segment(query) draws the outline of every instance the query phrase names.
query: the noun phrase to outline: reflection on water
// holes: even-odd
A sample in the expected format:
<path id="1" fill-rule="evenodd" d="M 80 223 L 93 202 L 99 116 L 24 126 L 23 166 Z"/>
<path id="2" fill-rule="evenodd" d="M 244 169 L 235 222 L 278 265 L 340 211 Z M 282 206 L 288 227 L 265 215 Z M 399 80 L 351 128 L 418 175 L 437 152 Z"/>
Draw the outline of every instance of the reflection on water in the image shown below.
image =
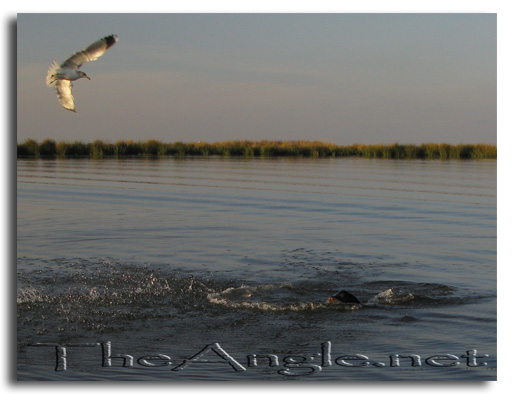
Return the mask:
<path id="1" fill-rule="evenodd" d="M 313 160 L 303 159 L 168 158 L 157 160 L 18 160 L 18 367 L 20 379 L 110 379 L 118 380 L 203 379 L 288 379 L 298 377 L 313 379 L 494 379 L 496 375 L 496 161 L 409 161 L 342 159 Z M 54 349 L 26 345 L 38 343 L 111 343 L 115 353 L 169 354 L 168 368 L 150 368 L 135 361 L 133 367 L 102 367 L 94 350 L 78 353 L 71 350 L 68 371 L 54 372 Z M 247 369 L 240 374 L 215 352 L 201 357 L 217 359 L 218 363 L 199 363 L 170 374 L 170 369 L 214 342 Z M 464 355 L 472 350 L 489 355 L 486 366 L 466 367 L 467 358 L 460 359 L 462 367 L 435 368 L 424 361 L 435 353 Z M 371 361 L 364 369 L 323 362 L 320 346 L 327 343 L 343 354 L 365 354 Z M 416 369 L 391 367 L 389 355 L 419 353 L 424 365 Z M 353 307 L 326 303 L 327 297 L 344 288 L 363 300 L 363 306 Z M 311 358 L 316 367 L 303 365 L 304 374 L 284 374 L 284 359 L 293 355 Z M 276 354 L 281 365 L 253 364 L 246 358 L 252 354 Z"/>

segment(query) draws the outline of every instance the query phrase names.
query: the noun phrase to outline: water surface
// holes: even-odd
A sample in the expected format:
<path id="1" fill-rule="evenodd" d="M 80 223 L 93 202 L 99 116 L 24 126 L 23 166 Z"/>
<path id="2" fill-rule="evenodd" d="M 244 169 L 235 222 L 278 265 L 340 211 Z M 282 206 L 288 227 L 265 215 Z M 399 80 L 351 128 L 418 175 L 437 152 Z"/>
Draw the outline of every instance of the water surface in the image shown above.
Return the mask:
<path id="1" fill-rule="evenodd" d="M 352 159 L 252 159 L 182 158 L 107 160 L 18 160 L 18 379 L 95 380 L 239 380 L 243 379 L 370 380 L 489 380 L 496 379 L 496 161 L 407 161 Z M 327 297 L 344 288 L 357 296 L 364 304 L 357 308 L 326 304 Z M 67 347 L 66 371 L 57 361 L 54 346 L 32 346 L 36 343 L 91 346 Z M 104 365 L 109 342 L 112 356 L 129 353 L 134 360 L 112 358 L 111 366 Z M 392 288 L 392 297 L 376 298 L 379 293 Z M 205 349 L 204 355 L 183 363 Z"/>

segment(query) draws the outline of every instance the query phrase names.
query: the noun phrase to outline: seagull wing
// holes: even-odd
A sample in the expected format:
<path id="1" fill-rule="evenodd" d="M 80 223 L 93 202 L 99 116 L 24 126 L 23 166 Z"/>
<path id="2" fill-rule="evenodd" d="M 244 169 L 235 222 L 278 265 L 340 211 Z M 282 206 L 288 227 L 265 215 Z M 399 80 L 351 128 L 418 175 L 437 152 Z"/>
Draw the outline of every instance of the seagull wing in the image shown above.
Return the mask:
<path id="1" fill-rule="evenodd" d="M 118 41 L 118 35 L 111 35 L 103 38 L 95 42 L 90 45 L 85 49 L 74 54 L 62 63 L 61 68 L 71 68 L 76 69 L 80 67 L 84 63 L 96 60 L 108 50 L 112 46 Z"/>
<path id="2" fill-rule="evenodd" d="M 75 110 L 74 99 L 72 93 L 72 86 L 71 81 L 67 80 L 58 80 L 56 83 L 56 90 L 58 98 L 59 103 L 66 109 L 71 111 L 76 112 Z"/>

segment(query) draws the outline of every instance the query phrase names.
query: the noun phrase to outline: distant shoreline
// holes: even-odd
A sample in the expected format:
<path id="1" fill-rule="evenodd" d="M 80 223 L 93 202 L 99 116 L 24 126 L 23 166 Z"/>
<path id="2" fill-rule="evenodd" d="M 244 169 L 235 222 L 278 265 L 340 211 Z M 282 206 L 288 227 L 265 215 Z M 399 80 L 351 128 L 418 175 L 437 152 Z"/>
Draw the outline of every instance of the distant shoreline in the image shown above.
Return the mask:
<path id="1" fill-rule="evenodd" d="M 22 143 L 17 144 L 17 158 L 77 158 L 81 157 L 102 158 L 159 157 L 170 156 L 211 156 L 244 157 L 349 157 L 399 159 L 497 159 L 497 145 L 483 144 L 459 144 L 455 145 L 442 143 L 406 144 L 387 144 L 365 145 L 361 144 L 343 145 L 317 141 L 257 141 L 239 140 L 210 143 L 204 142 L 178 142 L 168 143 L 155 140 L 140 141 L 124 140 L 113 143 L 97 140 L 89 143 L 79 142 L 57 142 L 47 139 L 40 143 L 32 139 L 28 139 Z"/>

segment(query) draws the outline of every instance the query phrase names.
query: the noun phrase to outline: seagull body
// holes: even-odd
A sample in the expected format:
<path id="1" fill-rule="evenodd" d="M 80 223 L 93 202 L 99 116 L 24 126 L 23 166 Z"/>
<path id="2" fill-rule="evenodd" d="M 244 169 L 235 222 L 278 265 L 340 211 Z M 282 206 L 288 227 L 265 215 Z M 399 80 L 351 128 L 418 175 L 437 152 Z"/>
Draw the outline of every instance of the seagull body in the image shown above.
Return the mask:
<path id="1" fill-rule="evenodd" d="M 55 60 L 49 67 L 46 79 L 46 85 L 50 87 L 55 86 L 59 103 L 66 109 L 75 112 L 75 108 L 74 99 L 72 93 L 72 82 L 81 78 L 91 79 L 83 72 L 78 70 L 84 63 L 96 60 L 118 41 L 117 35 L 109 35 L 93 43 L 83 50 L 75 53 L 66 60 L 61 65 Z"/>

